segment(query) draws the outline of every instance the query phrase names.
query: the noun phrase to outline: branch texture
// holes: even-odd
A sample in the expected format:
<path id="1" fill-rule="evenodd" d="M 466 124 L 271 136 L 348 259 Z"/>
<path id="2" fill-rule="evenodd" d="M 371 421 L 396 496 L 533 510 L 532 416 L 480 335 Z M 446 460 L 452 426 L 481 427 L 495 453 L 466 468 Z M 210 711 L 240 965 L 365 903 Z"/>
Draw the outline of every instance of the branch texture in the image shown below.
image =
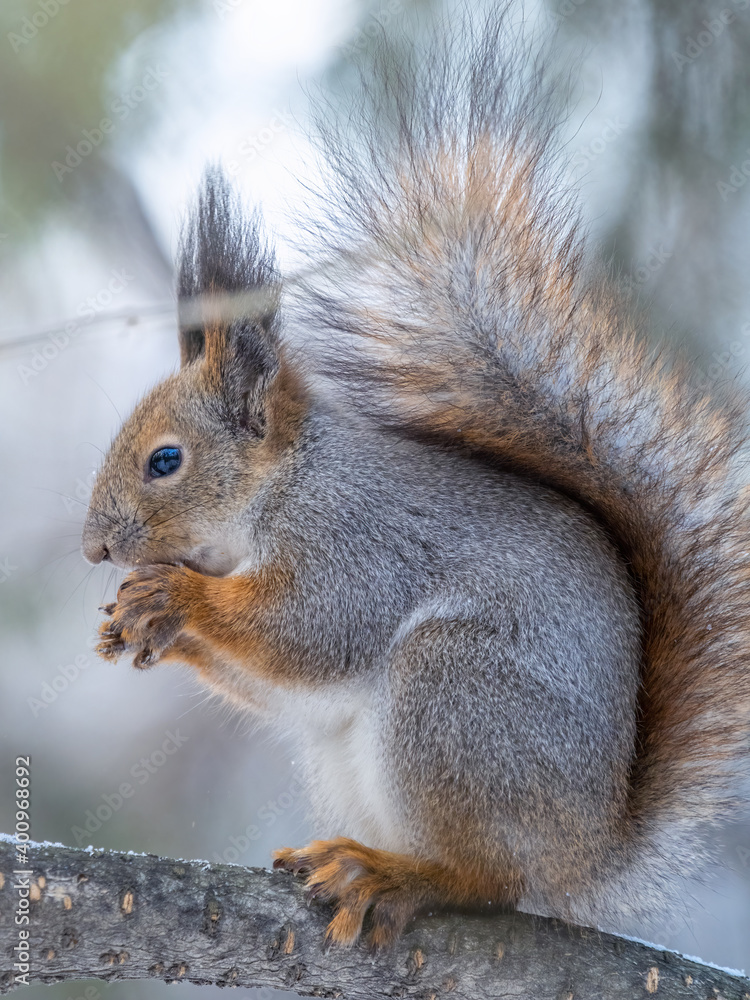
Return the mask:
<path id="1" fill-rule="evenodd" d="M 322 943 L 331 908 L 308 901 L 300 882 L 286 873 L 140 855 L 36 845 L 28 850 L 29 865 L 19 866 L 13 844 L 0 841 L 0 944 L 0 994 L 21 986 L 19 931 L 28 930 L 28 981 L 48 983 L 94 977 L 107 980 L 153 978 L 230 986 L 284 988 L 300 995 L 372 1000 L 383 997 L 414 997 L 431 1000 L 450 994 L 469 1000 L 490 997 L 527 997 L 536 1000 L 631 1000 L 638 997 L 750 1000 L 750 982 L 671 953 L 602 933 L 519 913 L 486 916 L 454 914 L 424 917 L 414 922 L 393 951 L 371 956 L 363 946 L 348 950 L 327 950 Z M 29 924 L 16 924 L 16 913 L 29 913 Z M 28 874 L 13 875 L 23 867 Z"/>

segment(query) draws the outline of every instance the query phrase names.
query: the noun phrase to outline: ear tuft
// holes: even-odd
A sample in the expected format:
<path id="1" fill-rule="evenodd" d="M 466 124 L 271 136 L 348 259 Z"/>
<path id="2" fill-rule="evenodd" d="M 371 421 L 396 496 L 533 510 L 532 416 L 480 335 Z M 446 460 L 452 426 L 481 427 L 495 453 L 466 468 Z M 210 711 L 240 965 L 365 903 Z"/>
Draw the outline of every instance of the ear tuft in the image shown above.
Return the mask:
<path id="1" fill-rule="evenodd" d="M 202 358 L 218 364 L 228 353 L 232 353 L 236 364 L 243 360 L 260 375 L 276 355 L 278 347 L 278 309 L 280 293 L 280 278 L 274 254 L 264 235 L 259 210 L 244 216 L 239 200 L 219 167 L 209 167 L 205 174 L 196 206 L 189 219 L 181 238 L 178 277 L 178 293 L 181 357 L 183 366 Z"/>

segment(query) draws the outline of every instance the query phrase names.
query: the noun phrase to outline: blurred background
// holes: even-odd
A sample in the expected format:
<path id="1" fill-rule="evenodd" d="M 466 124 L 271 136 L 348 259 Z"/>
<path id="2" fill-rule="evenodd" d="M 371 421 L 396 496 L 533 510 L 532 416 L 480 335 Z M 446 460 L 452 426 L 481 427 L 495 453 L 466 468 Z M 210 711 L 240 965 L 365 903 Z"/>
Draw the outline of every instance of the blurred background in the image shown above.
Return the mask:
<path id="1" fill-rule="evenodd" d="M 132 0 L 122 5 L 86 0 L 3 0 L 0 17 L 0 600 L 1 697 L 0 831 L 13 827 L 14 756 L 32 754 L 33 839 L 267 866 L 272 847 L 305 842 L 310 834 L 292 752 L 206 696 L 187 671 L 166 667 L 143 673 L 97 661 L 90 650 L 99 604 L 117 589 L 113 570 L 86 566 L 77 548 L 93 471 L 114 432 L 139 395 L 177 363 L 172 262 L 181 220 L 207 161 L 222 161 L 248 203 L 261 204 L 288 273 L 294 270 L 294 209 L 307 204 L 305 183 L 316 178 L 315 157 L 306 135 L 309 95 L 322 89 L 334 103 L 353 84 L 355 62 L 368 59 L 380 30 L 396 31 L 404 46 L 434 23 L 449 25 L 456 8 L 436 0 Z M 750 352 L 750 183 L 750 0 L 554 0 L 526 1 L 522 11 L 543 36 L 555 30 L 554 57 L 573 74 L 566 127 L 572 181 L 579 187 L 587 223 L 622 282 L 649 308 L 655 332 L 681 343 L 708 382 L 744 377 Z M 620 929 L 732 968 L 750 968 L 750 821 L 723 830 L 718 847 L 721 864 L 707 885 L 685 887 L 683 908 L 661 924 Z M 160 983 L 96 984 L 97 996 L 136 998 L 167 995 Z M 28 999 L 84 996 L 82 983 L 25 990 Z M 136 793 L 118 804 L 115 791 L 127 780 Z M 184 986 L 188 994 L 212 995 L 212 989 Z"/>

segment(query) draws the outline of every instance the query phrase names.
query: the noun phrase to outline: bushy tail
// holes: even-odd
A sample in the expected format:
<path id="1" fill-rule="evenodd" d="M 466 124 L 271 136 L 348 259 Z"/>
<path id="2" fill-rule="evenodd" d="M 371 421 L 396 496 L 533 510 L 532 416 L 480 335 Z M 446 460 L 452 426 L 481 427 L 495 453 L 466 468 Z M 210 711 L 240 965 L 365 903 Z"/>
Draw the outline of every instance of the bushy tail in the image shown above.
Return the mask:
<path id="1" fill-rule="evenodd" d="M 323 126 L 329 167 L 325 190 L 330 224 L 323 229 L 323 247 L 336 258 L 310 294 L 322 338 L 336 347 L 327 354 L 328 370 L 382 421 L 397 430 L 490 457 L 575 499 L 608 528 L 630 566 L 643 610 L 643 658 L 638 747 L 633 765 L 627 829 L 642 843 L 675 823 L 686 829 L 724 814 L 748 746 L 750 705 L 750 496 L 736 479 L 746 432 L 747 399 L 698 387 L 686 365 L 667 351 L 651 349 L 602 271 L 585 262 L 575 203 L 564 192 L 549 85 L 518 39 L 497 15 L 479 29 L 468 28 L 397 67 L 387 65 L 376 83 L 366 84 L 341 126 Z"/>

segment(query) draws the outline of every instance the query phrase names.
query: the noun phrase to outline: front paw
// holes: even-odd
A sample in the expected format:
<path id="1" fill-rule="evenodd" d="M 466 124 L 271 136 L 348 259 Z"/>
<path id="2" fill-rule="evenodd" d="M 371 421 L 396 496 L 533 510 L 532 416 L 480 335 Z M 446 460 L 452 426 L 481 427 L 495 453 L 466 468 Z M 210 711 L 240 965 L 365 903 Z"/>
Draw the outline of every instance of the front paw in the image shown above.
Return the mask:
<path id="1" fill-rule="evenodd" d="M 164 651 L 173 644 L 184 628 L 188 619 L 188 595 L 194 582 L 191 577 L 200 579 L 199 575 L 183 567 L 161 564 L 157 564 L 132 571 L 120 585 L 116 602 L 101 608 L 109 617 L 100 627 L 96 652 L 104 658 L 115 659 L 124 653 L 134 653 L 133 666 L 143 668 L 153 665 Z"/>

